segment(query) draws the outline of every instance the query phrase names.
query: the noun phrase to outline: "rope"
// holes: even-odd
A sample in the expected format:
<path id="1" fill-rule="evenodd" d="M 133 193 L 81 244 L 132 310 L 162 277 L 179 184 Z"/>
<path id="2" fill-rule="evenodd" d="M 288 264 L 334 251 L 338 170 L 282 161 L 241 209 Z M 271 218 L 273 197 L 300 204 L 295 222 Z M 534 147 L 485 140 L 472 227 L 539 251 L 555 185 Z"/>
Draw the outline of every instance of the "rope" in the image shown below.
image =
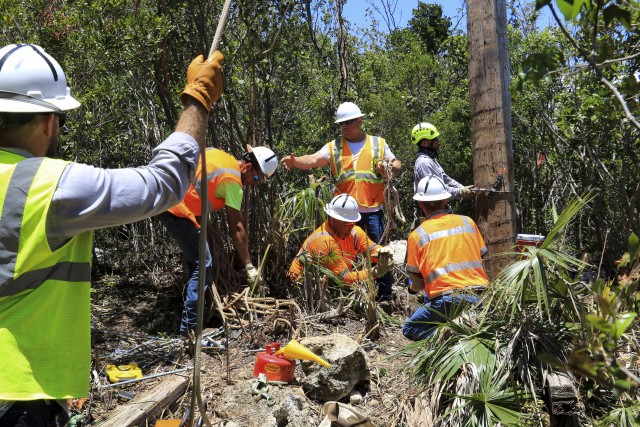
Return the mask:
<path id="1" fill-rule="evenodd" d="M 231 0 L 225 0 L 225 1 L 214 37 L 208 56 L 211 57 L 215 51 L 219 49 L 220 41 L 221 43 L 222 34 L 227 23 L 230 12 Z"/>
<path id="2" fill-rule="evenodd" d="M 200 370 L 201 340 L 203 321 L 206 279 L 206 259 L 207 237 L 208 209 L 209 204 L 208 199 L 208 184 L 206 166 L 206 143 L 201 152 L 201 185 L 200 189 L 201 205 L 201 226 L 199 242 L 199 263 L 197 313 L 195 336 L 194 366 L 193 375 L 192 396 L 190 406 L 189 426 L 192 426 L 195 416 L 194 408 L 197 405 L 203 421 L 209 427 L 213 427 L 206 414 L 206 408 L 203 404 L 200 383 Z M 229 17 L 231 0 L 225 0 L 225 1 L 208 57 L 211 57 L 216 50 L 218 50 L 223 32 Z M 210 286 L 215 287 L 214 282 Z M 188 339 L 193 339 L 190 335 Z"/>
<path id="3" fill-rule="evenodd" d="M 383 192 L 385 201 L 385 209 L 387 221 L 386 220 L 385 229 L 379 243 L 380 245 L 388 244 L 390 230 L 395 224 L 393 220 L 394 213 L 398 220 L 404 224 L 406 221 L 399 207 L 399 198 L 397 190 L 391 183 L 392 177 L 392 167 L 391 162 L 384 162 L 383 165 L 385 169 L 385 184 Z"/>

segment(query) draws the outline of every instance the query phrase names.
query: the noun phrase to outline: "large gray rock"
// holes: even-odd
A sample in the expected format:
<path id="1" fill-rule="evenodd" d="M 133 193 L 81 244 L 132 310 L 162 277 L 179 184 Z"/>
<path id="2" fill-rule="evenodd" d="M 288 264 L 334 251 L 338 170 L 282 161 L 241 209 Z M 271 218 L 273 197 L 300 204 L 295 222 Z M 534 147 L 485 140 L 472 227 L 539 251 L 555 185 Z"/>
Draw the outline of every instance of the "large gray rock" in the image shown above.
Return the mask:
<path id="1" fill-rule="evenodd" d="M 304 338 L 299 342 L 311 351 L 331 364 L 330 369 L 314 362 L 306 361 L 301 361 L 301 368 L 305 375 L 304 379 L 299 379 L 306 395 L 313 399 L 321 401 L 337 401 L 349 395 L 357 383 L 371 379 L 365 352 L 356 341 L 342 334 L 333 334 L 328 336 Z"/>

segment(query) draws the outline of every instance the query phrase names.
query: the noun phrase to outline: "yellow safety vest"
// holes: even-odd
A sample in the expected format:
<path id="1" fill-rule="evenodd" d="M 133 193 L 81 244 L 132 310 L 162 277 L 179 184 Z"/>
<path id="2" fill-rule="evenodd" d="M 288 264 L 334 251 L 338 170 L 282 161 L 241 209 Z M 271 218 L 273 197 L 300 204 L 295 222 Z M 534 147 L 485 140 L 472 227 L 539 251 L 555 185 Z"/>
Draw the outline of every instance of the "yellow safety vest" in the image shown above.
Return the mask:
<path id="1" fill-rule="evenodd" d="M 0 400 L 62 399 L 88 396 L 90 375 L 90 291 L 92 232 L 85 232 L 71 238 L 59 248 L 51 248 L 46 236 L 47 214 L 59 180 L 69 162 L 39 157 L 26 159 L 20 155 L 0 150 Z"/>
<path id="2" fill-rule="evenodd" d="M 332 172 L 336 178 L 336 195 L 344 193 L 351 195 L 360 206 L 368 208 L 381 206 L 384 202 L 384 179 L 375 170 L 376 162 L 384 160 L 385 140 L 381 137 L 366 135 L 365 143 L 360 152 L 356 165 L 354 165 L 353 156 L 344 138 L 337 138 L 329 143 L 329 150 L 331 157 L 331 164 Z"/>
<path id="3" fill-rule="evenodd" d="M 226 179 L 235 181 L 240 185 L 242 185 L 240 168 L 236 159 L 229 154 L 221 150 L 213 148 L 208 148 L 206 153 L 207 169 L 207 176 L 208 200 L 210 208 L 214 211 L 222 209 L 225 205 L 225 200 L 216 196 L 216 190 L 219 183 Z M 196 182 L 190 185 L 183 201 L 179 204 L 167 210 L 176 216 L 190 219 L 199 229 L 200 225 L 196 218 L 202 214 L 200 193 L 202 169 L 202 163 L 199 162 L 196 173 Z"/>

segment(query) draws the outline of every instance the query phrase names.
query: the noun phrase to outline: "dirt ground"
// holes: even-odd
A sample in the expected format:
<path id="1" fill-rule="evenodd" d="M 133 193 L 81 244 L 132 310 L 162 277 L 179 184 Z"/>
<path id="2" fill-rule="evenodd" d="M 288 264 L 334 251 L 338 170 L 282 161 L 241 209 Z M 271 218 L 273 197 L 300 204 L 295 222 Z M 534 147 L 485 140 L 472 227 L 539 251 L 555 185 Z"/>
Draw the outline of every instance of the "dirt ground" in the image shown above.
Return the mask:
<path id="1" fill-rule="evenodd" d="M 163 376 L 144 380 L 125 386 L 110 386 L 104 369 L 107 364 L 138 364 L 145 377 L 182 369 L 193 366 L 194 359 L 189 353 L 184 340 L 177 333 L 182 307 L 181 295 L 173 280 L 162 280 L 149 276 L 129 279 L 132 283 L 118 283 L 115 277 L 104 276 L 94 287 L 92 328 L 93 334 L 94 368 L 91 398 L 85 403 L 81 412 L 86 418 L 77 425 L 101 425 L 134 396 L 156 388 L 169 377 Z M 362 338 L 365 333 L 365 315 L 357 309 L 349 309 L 342 316 L 326 321 L 304 321 L 302 325 L 296 321 L 299 338 L 340 333 L 360 342 L 368 358 L 371 380 L 355 386 L 362 394 L 362 400 L 354 406 L 371 418 L 376 426 L 403 426 L 403 406 L 420 391 L 411 381 L 410 363 L 412 354 L 399 352 L 411 342 L 402 336 L 401 327 L 403 321 L 417 305 L 416 301 L 408 300 L 406 290 L 395 285 L 391 316 L 379 315 L 381 320 L 380 335 L 377 339 Z M 226 330 L 215 316 L 205 326 L 204 334 L 216 342 L 200 350 L 200 388 L 203 401 L 207 403 L 207 414 L 213 426 L 265 426 L 255 413 L 257 402 L 238 407 L 232 415 L 218 409 L 228 397 L 224 391 L 253 380 L 253 370 L 257 351 L 262 351 L 269 342 L 277 342 L 284 346 L 292 337 L 291 330 L 258 315 L 253 318 L 252 327 L 242 329 L 232 325 Z M 181 419 L 191 402 L 192 390 L 190 385 L 188 389 L 175 403 L 147 421 L 146 426 L 155 426 L 155 419 Z M 304 397 L 312 415 L 308 425 L 314 426 L 322 420 L 322 403 Z M 302 394 L 300 386 L 295 379 L 292 384 L 283 387 Z M 296 379 L 304 375 L 299 367 L 296 371 Z M 178 374 L 192 377 L 192 370 Z M 224 345 L 225 349 L 217 348 L 218 343 Z M 348 397 L 342 400 L 349 403 Z"/>

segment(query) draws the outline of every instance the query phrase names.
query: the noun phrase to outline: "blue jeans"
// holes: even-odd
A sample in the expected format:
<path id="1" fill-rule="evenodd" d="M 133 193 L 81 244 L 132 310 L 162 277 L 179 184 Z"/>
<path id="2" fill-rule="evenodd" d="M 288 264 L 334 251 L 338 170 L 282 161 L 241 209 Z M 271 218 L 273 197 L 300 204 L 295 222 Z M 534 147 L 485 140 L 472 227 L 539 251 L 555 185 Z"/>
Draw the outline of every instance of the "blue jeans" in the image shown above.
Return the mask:
<path id="1" fill-rule="evenodd" d="M 169 234 L 173 237 L 183 253 L 183 257 L 187 265 L 189 279 L 186 285 L 185 298 L 180 330 L 182 332 L 195 329 L 197 316 L 198 288 L 199 264 L 199 242 L 200 230 L 189 219 L 178 217 L 168 212 L 158 215 L 158 218 L 166 228 Z M 206 288 L 213 282 L 212 267 L 212 259 L 209 247 L 207 243 L 206 250 Z"/>
<path id="2" fill-rule="evenodd" d="M 443 315 L 451 319 L 455 318 L 462 310 L 464 305 L 477 303 L 479 299 L 478 296 L 465 293 L 454 294 L 437 297 L 429 301 L 426 295 L 424 304 L 415 311 L 407 320 L 403 325 L 403 335 L 407 338 L 414 341 L 422 340 L 431 336 L 439 324 L 445 322 Z"/>
<path id="3" fill-rule="evenodd" d="M 376 243 L 380 243 L 383 234 L 385 229 L 384 210 L 382 209 L 374 212 L 361 213 L 361 218 L 357 225 L 364 230 L 370 239 Z M 378 286 L 377 301 L 388 301 L 391 299 L 393 278 L 390 272 L 380 278 L 375 280 Z"/>

